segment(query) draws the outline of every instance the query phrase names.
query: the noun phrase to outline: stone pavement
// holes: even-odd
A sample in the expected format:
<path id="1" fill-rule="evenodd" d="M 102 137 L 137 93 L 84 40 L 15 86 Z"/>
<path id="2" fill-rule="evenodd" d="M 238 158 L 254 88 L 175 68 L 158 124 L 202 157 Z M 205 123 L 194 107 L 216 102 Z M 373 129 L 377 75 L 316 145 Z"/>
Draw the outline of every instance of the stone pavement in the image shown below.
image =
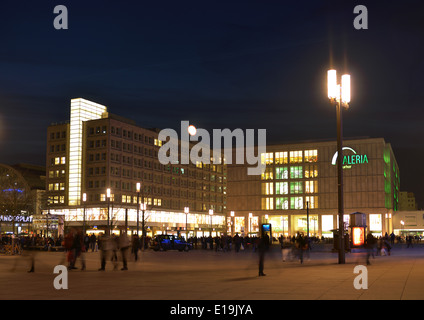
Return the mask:
<path id="1" fill-rule="evenodd" d="M 254 300 L 424 300 L 424 248 L 416 246 L 413 248 L 397 247 L 392 250 L 391 256 L 378 256 L 371 260 L 371 265 L 367 267 L 368 275 L 368 289 L 354 289 L 354 280 L 359 274 L 353 273 L 356 265 L 365 265 L 364 255 L 357 253 L 347 253 L 346 264 L 341 265 L 337 263 L 337 253 L 312 251 L 310 257 L 300 264 L 298 260 L 282 262 L 280 248 L 274 247 L 265 257 L 265 277 L 258 277 L 258 254 L 251 251 L 238 252 L 222 252 L 195 250 L 187 253 L 175 251 L 161 252 L 146 251 L 141 254 L 141 261 L 130 260 L 127 271 L 120 271 L 123 263 L 119 262 L 118 270 L 114 272 L 112 263 L 108 260 L 105 271 L 99 272 L 100 263 L 99 252 L 86 252 L 87 270 L 73 270 L 68 272 L 68 289 L 56 290 L 53 285 L 54 279 L 59 275 L 52 272 L 56 265 L 65 264 L 64 260 L 65 254 L 60 252 L 38 252 L 35 257 L 36 261 L 35 273 L 28 273 L 28 257 L 16 256 L 0 256 L 0 299 L 5 300 L 133 300 L 226 300 L 231 301 Z M 78 260 L 77 267 L 81 267 Z"/>

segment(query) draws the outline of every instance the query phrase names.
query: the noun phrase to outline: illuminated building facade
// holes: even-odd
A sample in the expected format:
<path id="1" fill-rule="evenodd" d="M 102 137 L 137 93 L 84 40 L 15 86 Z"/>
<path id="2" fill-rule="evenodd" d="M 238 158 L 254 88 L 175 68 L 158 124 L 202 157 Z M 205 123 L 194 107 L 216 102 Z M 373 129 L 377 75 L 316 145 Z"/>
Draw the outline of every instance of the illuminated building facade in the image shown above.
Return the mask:
<path id="1" fill-rule="evenodd" d="M 133 121 L 110 113 L 105 106 L 83 99 L 72 99 L 71 104 L 71 118 L 69 123 L 52 124 L 47 131 L 46 187 L 50 205 L 50 212 L 64 217 L 64 227 L 76 226 L 81 227 L 85 218 L 87 230 L 106 230 L 108 212 L 112 231 L 126 224 L 131 232 L 136 230 L 137 212 L 137 202 L 146 204 L 145 213 L 139 208 L 139 221 L 140 231 L 143 215 L 149 236 L 162 232 L 185 234 L 186 223 L 190 236 L 208 235 L 211 230 L 215 234 L 225 230 L 226 194 L 226 165 L 181 165 L 177 164 L 163 165 L 158 161 L 158 151 L 162 144 L 158 139 L 159 130 L 142 128 Z M 189 207 L 189 213 L 185 214 L 184 207 Z M 107 197 L 108 187 L 112 193 Z M 142 186 L 137 191 L 137 182 Z M 208 214 L 211 208 L 214 215 Z"/>
<path id="2" fill-rule="evenodd" d="M 271 145 L 267 146 L 267 153 L 261 155 L 266 167 L 265 172 L 260 176 L 250 176 L 246 174 L 247 165 L 228 164 L 228 201 L 227 206 L 228 212 L 234 211 L 234 217 L 228 217 L 228 231 L 249 234 L 257 234 L 261 223 L 271 223 L 274 236 L 292 236 L 299 232 L 306 234 L 308 226 L 307 216 L 309 216 L 309 235 L 332 237 L 332 230 L 338 227 L 337 157 L 337 141 L 316 142 Z M 399 196 L 399 169 L 390 144 L 381 138 L 367 139 L 344 140 L 343 152 L 345 224 L 349 224 L 349 214 L 356 212 L 366 213 L 368 230 L 377 236 L 393 231 L 392 216 L 398 210 Z"/>

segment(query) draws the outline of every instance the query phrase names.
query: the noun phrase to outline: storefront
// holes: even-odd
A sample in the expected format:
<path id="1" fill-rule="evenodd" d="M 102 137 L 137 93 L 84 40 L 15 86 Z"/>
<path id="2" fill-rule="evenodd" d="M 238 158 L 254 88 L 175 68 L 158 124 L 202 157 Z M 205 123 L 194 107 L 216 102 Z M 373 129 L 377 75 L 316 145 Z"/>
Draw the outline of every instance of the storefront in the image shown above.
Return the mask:
<path id="1" fill-rule="evenodd" d="M 13 215 L 0 215 L 0 233 L 3 234 L 7 233 L 22 234 L 29 234 L 33 229 L 33 216 L 23 215 L 11 216 Z"/>

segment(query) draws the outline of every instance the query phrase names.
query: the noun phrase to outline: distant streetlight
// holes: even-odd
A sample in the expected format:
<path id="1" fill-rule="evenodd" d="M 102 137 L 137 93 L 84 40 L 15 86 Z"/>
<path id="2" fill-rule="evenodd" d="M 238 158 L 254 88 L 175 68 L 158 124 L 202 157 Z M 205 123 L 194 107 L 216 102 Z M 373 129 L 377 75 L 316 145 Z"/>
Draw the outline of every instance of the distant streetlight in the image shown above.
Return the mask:
<path id="1" fill-rule="evenodd" d="M 351 97 L 350 82 L 350 75 L 342 75 L 341 80 L 341 85 L 337 84 L 337 74 L 336 70 L 328 70 L 327 76 L 328 92 L 328 97 L 332 104 L 336 105 L 337 117 L 337 150 L 338 188 L 338 200 L 339 222 L 339 264 L 345 264 L 344 232 L 344 222 L 343 184 L 343 172 L 342 137 L 342 117 L 341 106 L 348 108 Z"/>
<path id="2" fill-rule="evenodd" d="M 188 128 L 188 133 L 192 136 L 196 135 L 197 131 L 196 127 L 194 125 L 190 125 Z"/>

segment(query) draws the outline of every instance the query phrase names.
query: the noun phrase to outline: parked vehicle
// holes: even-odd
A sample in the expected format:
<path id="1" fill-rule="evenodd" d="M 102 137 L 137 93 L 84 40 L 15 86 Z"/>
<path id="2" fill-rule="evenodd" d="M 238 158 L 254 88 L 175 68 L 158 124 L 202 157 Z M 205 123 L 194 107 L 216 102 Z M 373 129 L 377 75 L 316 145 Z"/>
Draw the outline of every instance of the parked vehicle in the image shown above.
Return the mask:
<path id="1" fill-rule="evenodd" d="M 192 243 L 187 242 L 183 239 L 177 237 L 173 235 L 158 235 L 153 238 L 151 242 L 150 247 L 151 248 L 155 251 L 177 250 L 182 251 L 187 251 L 192 249 L 193 248 Z"/>

